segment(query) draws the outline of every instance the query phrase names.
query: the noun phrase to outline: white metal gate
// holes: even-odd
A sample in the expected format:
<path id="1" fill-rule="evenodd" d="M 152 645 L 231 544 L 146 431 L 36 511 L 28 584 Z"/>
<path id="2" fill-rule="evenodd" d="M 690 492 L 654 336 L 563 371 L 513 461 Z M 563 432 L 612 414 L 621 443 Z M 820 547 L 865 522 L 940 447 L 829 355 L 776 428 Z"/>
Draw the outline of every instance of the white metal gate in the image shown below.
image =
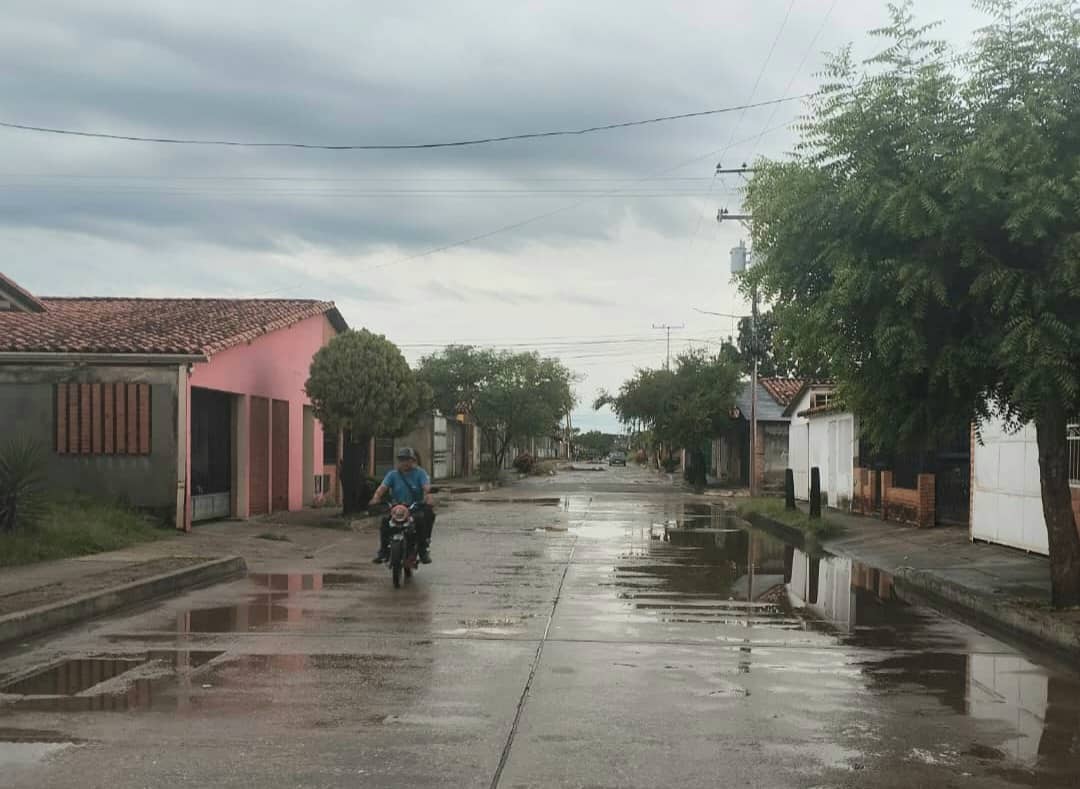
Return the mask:
<path id="1" fill-rule="evenodd" d="M 447 432 L 447 421 L 445 417 L 436 414 L 433 418 L 433 446 L 432 473 L 435 479 L 444 479 L 450 477 L 449 466 L 449 458 Z"/>

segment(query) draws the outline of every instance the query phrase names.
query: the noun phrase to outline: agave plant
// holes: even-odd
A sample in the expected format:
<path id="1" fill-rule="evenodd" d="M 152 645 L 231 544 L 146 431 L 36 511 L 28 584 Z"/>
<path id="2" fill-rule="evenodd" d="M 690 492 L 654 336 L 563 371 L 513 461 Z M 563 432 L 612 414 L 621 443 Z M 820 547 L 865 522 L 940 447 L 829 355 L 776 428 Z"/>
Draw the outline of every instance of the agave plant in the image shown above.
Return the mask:
<path id="1" fill-rule="evenodd" d="M 17 437 L 0 446 L 0 532 L 8 532 L 18 528 L 32 527 L 41 517 L 45 502 L 46 458 L 40 444 L 29 439 Z"/>

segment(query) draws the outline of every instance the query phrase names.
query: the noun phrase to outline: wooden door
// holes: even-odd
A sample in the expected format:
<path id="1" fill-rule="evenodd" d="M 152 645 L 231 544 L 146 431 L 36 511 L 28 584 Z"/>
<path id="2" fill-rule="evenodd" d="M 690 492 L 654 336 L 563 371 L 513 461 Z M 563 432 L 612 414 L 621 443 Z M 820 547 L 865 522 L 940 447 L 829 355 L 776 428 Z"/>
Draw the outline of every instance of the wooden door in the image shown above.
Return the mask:
<path id="1" fill-rule="evenodd" d="M 270 438 L 270 404 L 268 399 L 259 397 L 250 397 L 249 485 L 250 515 L 266 514 L 269 510 Z"/>
<path id="2" fill-rule="evenodd" d="M 290 460 L 289 427 L 289 405 L 288 401 L 272 400 L 271 442 L 272 460 L 271 464 L 272 474 L 271 493 L 272 511 L 287 511 L 289 507 L 289 466 Z"/>

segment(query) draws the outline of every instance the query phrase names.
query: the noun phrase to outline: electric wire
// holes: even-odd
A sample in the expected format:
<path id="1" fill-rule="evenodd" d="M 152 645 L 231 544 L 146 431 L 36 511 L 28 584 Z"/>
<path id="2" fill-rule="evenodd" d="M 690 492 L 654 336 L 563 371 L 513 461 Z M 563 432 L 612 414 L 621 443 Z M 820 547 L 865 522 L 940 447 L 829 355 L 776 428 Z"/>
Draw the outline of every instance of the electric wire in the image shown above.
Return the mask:
<path id="1" fill-rule="evenodd" d="M 448 141 L 416 143 L 364 144 L 322 144 L 302 142 L 266 142 L 233 140 L 143 136 L 35 125 L 10 121 L 0 121 L 0 127 L 21 131 L 117 141 L 177 145 L 212 146 L 255 148 L 281 148 L 340 151 L 416 150 L 474 146 L 514 141 L 567 136 L 579 136 L 605 131 L 736 112 L 804 99 L 808 96 L 790 96 L 760 102 L 636 120 L 605 124 L 576 129 L 546 131 Z"/>

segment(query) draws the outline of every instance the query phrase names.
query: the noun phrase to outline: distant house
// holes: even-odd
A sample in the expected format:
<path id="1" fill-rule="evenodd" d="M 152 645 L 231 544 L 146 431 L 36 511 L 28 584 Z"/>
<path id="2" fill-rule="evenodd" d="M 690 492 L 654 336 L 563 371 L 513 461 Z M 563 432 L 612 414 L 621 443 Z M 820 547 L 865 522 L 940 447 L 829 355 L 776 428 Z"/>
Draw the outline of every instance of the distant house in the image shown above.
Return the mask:
<path id="1" fill-rule="evenodd" d="M 396 452 L 403 447 L 410 447 L 418 454 L 421 464 L 435 481 L 472 475 L 474 471 L 478 454 L 476 447 L 478 431 L 474 425 L 466 421 L 464 413 L 458 418 L 448 418 L 437 412 L 423 414 L 408 434 L 395 438 L 376 438 L 372 450 L 372 466 L 375 477 L 380 478 L 396 465 Z"/>
<path id="2" fill-rule="evenodd" d="M 156 509 L 183 530 L 199 519 L 245 517 L 280 510 L 297 510 L 334 490 L 337 436 L 324 436 L 304 390 L 311 358 L 324 345 L 347 325 L 332 302 L 304 300 L 138 298 L 36 298 L 0 274 L 0 436 L 26 435 L 49 449 L 48 476 L 53 487 L 118 497 L 138 507 Z"/>
<path id="3" fill-rule="evenodd" d="M 760 378 L 758 382 L 757 411 L 758 434 L 754 467 L 757 489 L 782 489 L 788 461 L 789 445 L 788 434 L 791 417 L 785 414 L 785 408 L 802 387 L 803 381 L 783 378 Z M 750 477 L 750 439 L 752 407 L 752 391 L 750 382 L 744 382 L 737 396 L 733 424 L 712 442 L 710 474 L 721 484 L 737 487 L 748 487 Z"/>
<path id="4" fill-rule="evenodd" d="M 970 532 L 972 539 L 1001 544 L 1046 555 L 1048 551 L 1048 537 L 1042 506 L 1038 452 L 1034 425 L 1026 425 L 1015 431 L 1008 430 L 1003 420 L 996 418 L 980 427 L 980 441 L 972 441 L 973 451 L 971 456 L 972 504 Z M 1080 524 L 1080 418 L 1067 427 L 1068 458 L 1073 510 Z"/>

